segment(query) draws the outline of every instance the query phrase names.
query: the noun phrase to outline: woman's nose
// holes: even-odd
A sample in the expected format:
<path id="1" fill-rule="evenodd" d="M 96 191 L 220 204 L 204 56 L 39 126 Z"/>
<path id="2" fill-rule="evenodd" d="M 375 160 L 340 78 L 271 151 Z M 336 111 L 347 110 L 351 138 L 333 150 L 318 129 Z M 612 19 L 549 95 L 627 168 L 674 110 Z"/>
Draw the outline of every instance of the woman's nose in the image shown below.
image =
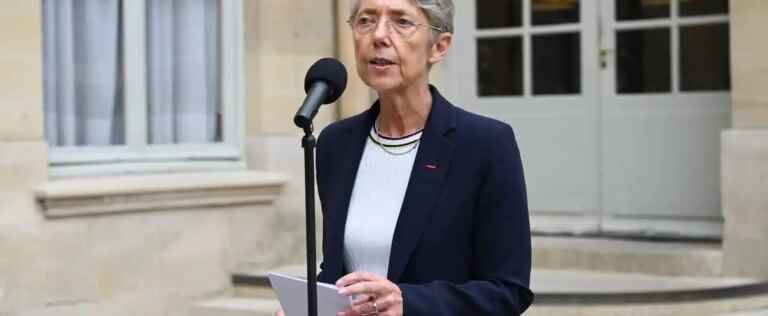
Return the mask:
<path id="1" fill-rule="evenodd" d="M 384 19 L 381 19 L 376 25 L 373 31 L 373 33 L 374 39 L 379 40 L 383 40 L 389 37 L 391 31 L 388 20 Z"/>

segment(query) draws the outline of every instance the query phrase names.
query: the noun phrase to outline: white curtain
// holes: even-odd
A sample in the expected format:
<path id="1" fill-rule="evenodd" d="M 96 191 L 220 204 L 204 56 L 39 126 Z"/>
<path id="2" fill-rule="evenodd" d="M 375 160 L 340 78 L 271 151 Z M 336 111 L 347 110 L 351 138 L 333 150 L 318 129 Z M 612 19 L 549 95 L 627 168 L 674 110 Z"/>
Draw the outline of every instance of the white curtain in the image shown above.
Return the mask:
<path id="1" fill-rule="evenodd" d="M 219 100 L 219 13 L 218 0 L 148 0 L 148 4 L 149 103 L 150 143 L 156 144 L 177 143 L 202 143 L 216 141 L 219 133 L 217 118 Z"/>
<path id="2" fill-rule="evenodd" d="M 122 65 L 121 0 L 44 0 L 44 9 L 46 137 L 53 146 L 114 145 L 124 143 L 124 111 L 122 101 L 122 69 L 131 65 Z M 206 143 L 220 140 L 219 103 L 220 98 L 219 75 L 219 0 L 147 0 L 147 105 L 130 105 L 148 107 L 148 144 L 187 143 Z"/>
<path id="3" fill-rule="evenodd" d="M 119 93 L 119 50 L 119 0 L 49 0 L 44 2 L 44 98 L 46 133 L 49 143 L 54 146 L 105 145 L 121 143 L 123 139 L 122 114 Z"/>

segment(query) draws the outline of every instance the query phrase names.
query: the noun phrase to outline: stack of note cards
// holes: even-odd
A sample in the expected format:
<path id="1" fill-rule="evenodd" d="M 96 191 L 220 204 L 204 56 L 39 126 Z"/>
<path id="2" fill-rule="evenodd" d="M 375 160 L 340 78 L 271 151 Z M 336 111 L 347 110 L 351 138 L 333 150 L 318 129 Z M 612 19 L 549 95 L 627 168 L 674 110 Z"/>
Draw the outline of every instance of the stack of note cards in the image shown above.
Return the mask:
<path id="1" fill-rule="evenodd" d="M 283 274 L 270 272 L 268 276 L 273 289 L 276 291 L 282 308 L 287 316 L 308 316 L 307 291 L 307 280 Z M 338 294 L 338 289 L 335 285 L 318 282 L 317 284 L 318 316 L 336 316 L 338 312 L 344 311 L 350 308 L 352 302 L 351 298 Z"/>

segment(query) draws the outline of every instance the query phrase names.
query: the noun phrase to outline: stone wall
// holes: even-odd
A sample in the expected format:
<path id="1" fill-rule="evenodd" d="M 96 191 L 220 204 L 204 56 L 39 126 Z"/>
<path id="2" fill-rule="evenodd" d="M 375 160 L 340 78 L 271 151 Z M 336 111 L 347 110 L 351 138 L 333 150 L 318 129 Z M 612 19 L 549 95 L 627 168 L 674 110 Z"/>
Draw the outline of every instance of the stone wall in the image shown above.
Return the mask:
<path id="1" fill-rule="evenodd" d="M 768 2 L 761 0 L 741 0 L 730 2 L 731 10 L 731 46 L 733 87 L 732 91 L 733 109 L 733 129 L 722 133 L 722 197 L 725 220 L 724 243 L 724 273 L 729 275 L 768 278 L 768 195 L 768 88 L 768 44 L 764 30 L 768 29 Z"/>
<path id="2" fill-rule="evenodd" d="M 768 83 L 768 41 L 764 30 L 768 30 L 768 2 L 761 0 L 740 0 L 731 2 L 731 46 L 733 94 L 733 128 L 768 128 L 768 93 L 766 87 Z"/>
<path id="3" fill-rule="evenodd" d="M 304 79 L 307 69 L 317 60 L 323 57 L 332 57 L 336 54 L 333 6 L 333 0 L 302 1 L 298 0 L 288 1 L 245 1 L 246 83 L 248 114 L 248 135 L 252 137 L 266 135 L 298 135 L 300 131 L 292 124 L 292 119 L 304 98 Z M 337 110 L 335 105 L 327 105 L 322 108 L 315 122 L 318 129 L 337 118 Z"/>
<path id="4" fill-rule="evenodd" d="M 245 259 L 264 265 L 274 261 L 271 240 L 280 230 L 274 199 L 262 202 L 190 206 L 167 208 L 159 200 L 151 211 L 107 213 L 56 218 L 49 217 L 35 192 L 49 182 L 48 147 L 43 136 L 42 1 L 4 0 L 0 2 L 0 85 L 0 239 L 0 315 L 185 315 L 189 302 L 227 294 L 231 290 L 230 273 Z M 299 95 L 294 92 L 286 96 L 286 82 L 292 81 L 293 71 L 283 71 L 284 77 L 269 77 L 266 73 L 298 66 L 292 63 L 309 64 L 310 56 L 290 58 L 281 56 L 283 47 L 263 47 L 267 52 L 257 65 L 262 77 L 250 78 L 246 86 L 259 97 L 251 105 L 248 131 L 280 132 L 276 117 L 285 116 L 288 111 L 260 110 L 264 104 L 294 104 Z M 289 12 L 310 2 L 297 1 L 245 1 L 251 9 L 258 9 L 260 23 L 249 22 L 264 36 L 291 38 L 283 43 L 311 51 L 314 44 L 305 47 L 294 39 L 295 34 L 271 26 L 288 21 L 302 25 L 303 31 L 331 33 L 332 25 L 321 20 L 319 25 L 308 25 L 309 18 L 288 19 Z M 187 174 L 167 175 L 173 182 L 184 183 Z M 303 12 L 322 16 L 321 11 L 308 7 Z M 284 6 L 282 12 L 270 11 L 269 5 Z M 120 179 L 103 178 L 104 184 Z M 330 6 L 326 3 L 317 5 L 330 11 Z M 315 55 L 325 55 L 330 49 Z M 324 115 L 334 117 L 333 111 Z"/>
<path id="5" fill-rule="evenodd" d="M 3 48 L 0 52 L 0 116 L 0 142 L 39 142 L 43 140 L 42 108 L 42 38 L 41 1 L 5 0 L 0 3 L 2 7 L 0 11 L 0 42 Z"/>
<path id="6" fill-rule="evenodd" d="M 0 283 L 4 291 L 0 306 L 0 314 L 33 315 L 41 311 L 54 312 L 72 310 L 68 315 L 84 315 L 76 311 L 87 309 L 101 312 L 89 315 L 184 315 L 186 307 L 193 301 L 226 294 L 230 290 L 229 275 L 240 256 L 266 252 L 269 245 L 259 242 L 272 232 L 274 213 L 269 205 L 258 206 L 211 208 L 190 208 L 141 213 L 56 219 L 40 219 L 36 225 L 28 223 L 19 224 L 25 231 L 3 231 L 0 246 L 3 258 L 0 262 Z M 110 311 L 122 311 L 115 314 Z"/>
<path id="7" fill-rule="evenodd" d="M 728 275 L 764 278 L 768 280 L 768 129 L 734 129 L 723 134 L 722 180 L 723 206 L 726 221 L 724 236 L 724 273 Z"/>
<path id="8" fill-rule="evenodd" d="M 346 25 L 347 1 L 336 0 L 244 1 L 245 34 L 246 140 L 245 149 L 250 169 L 271 171 L 286 175 L 288 180 L 275 200 L 260 203 L 162 208 L 162 200 L 149 212 L 109 212 L 58 218 L 48 216 L 36 193 L 49 182 L 48 147 L 43 136 L 42 1 L 2 0 L 0 14 L 0 85 L 0 253 L 0 315 L 185 315 L 188 302 L 227 294 L 230 290 L 229 275 L 235 269 L 266 269 L 273 266 L 300 263 L 304 261 L 304 211 L 303 166 L 299 131 L 290 121 L 304 97 L 303 87 L 304 73 L 318 58 L 341 55 L 350 72 L 351 85 L 345 100 L 350 107 L 343 114 L 338 105 L 324 106 L 316 120 L 316 132 L 342 116 L 349 116 L 367 107 L 371 99 L 370 91 L 360 84 L 349 56 L 351 42 L 338 40 L 342 36 L 349 39 L 351 35 Z M 170 180 L 184 183 L 186 174 L 167 175 Z M 104 178 L 105 184 L 119 179 Z"/>
<path id="9" fill-rule="evenodd" d="M 242 270 L 260 270 L 266 267 L 304 263 L 306 258 L 305 242 L 303 150 L 300 146 L 303 133 L 291 122 L 304 97 L 304 79 L 306 72 L 313 63 L 322 57 L 334 57 L 336 53 L 334 0 L 301 1 L 291 0 L 287 1 L 245 1 L 246 48 L 247 134 L 247 156 L 249 168 L 277 172 L 286 175 L 289 179 L 284 188 L 284 192 L 276 202 L 276 234 L 271 237 L 271 258 L 265 262 L 262 258 L 242 258 Z M 315 134 L 338 118 L 338 104 L 323 105 L 315 120 Z M 318 234 L 321 230 L 319 202 L 317 202 Z"/>

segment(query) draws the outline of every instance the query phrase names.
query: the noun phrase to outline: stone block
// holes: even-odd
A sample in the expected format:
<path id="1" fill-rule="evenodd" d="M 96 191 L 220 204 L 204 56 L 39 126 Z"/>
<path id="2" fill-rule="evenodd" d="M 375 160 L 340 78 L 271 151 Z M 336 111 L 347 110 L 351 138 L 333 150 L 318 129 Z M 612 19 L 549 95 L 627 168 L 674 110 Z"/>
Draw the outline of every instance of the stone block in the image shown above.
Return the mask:
<path id="1" fill-rule="evenodd" d="M 254 267 L 267 268 L 274 266 L 280 262 L 279 258 L 281 253 L 280 246 L 275 244 L 275 240 L 283 233 L 278 222 L 278 212 L 272 207 L 260 207 L 257 209 L 249 208 L 235 209 L 231 211 L 229 216 L 230 250 L 235 261 L 233 264 L 235 269 L 244 264 Z"/>
<path id="2" fill-rule="evenodd" d="M 261 133 L 274 134 L 299 134 L 299 130 L 292 124 L 292 118 L 305 95 L 303 88 L 304 77 L 309 66 L 319 58 L 334 55 L 335 47 L 332 2 L 328 0 L 321 1 L 261 1 L 247 4 L 248 12 L 246 16 L 246 73 L 248 129 L 249 134 Z M 316 120 L 316 126 L 322 126 L 336 118 L 335 106 L 324 106 Z"/>
<path id="3" fill-rule="evenodd" d="M 43 133 L 43 118 L 42 114 L 43 106 L 42 95 L 43 87 L 42 28 L 41 1 L 12 0 L 3 2 L 3 9 L 0 13 L 0 40 L 3 44 L 3 48 L 0 52 L 0 83 L 3 87 L 0 91 L 0 141 L 41 141 Z"/>
<path id="4" fill-rule="evenodd" d="M 19 95 L 14 96 L 0 95 L 0 142 L 8 141 L 11 142 L 21 141 L 36 142 L 42 142 L 44 137 L 44 128 L 42 92 L 40 87 L 16 87 L 13 85 L 3 85 L 3 91 L 15 90 Z M 1 64 L 0 66 L 0 77 L 9 73 Z M 43 80 L 38 77 L 34 79 Z"/>
<path id="5" fill-rule="evenodd" d="M 39 141 L 37 142 L 0 142 L 0 191 L 7 192 L 28 192 L 31 194 L 33 187 L 47 178 L 48 152 L 47 145 L 43 142 Z"/>
<path id="6" fill-rule="evenodd" d="M 733 113 L 733 126 L 737 128 L 763 128 L 768 127 L 768 94 L 765 89 L 764 84 L 768 78 L 768 61 L 765 57 L 768 53 L 768 42 L 764 40 L 764 33 L 759 31 L 768 28 L 768 4 L 761 0 L 730 1 L 731 48 Z"/>
<path id="7" fill-rule="evenodd" d="M 78 316 L 89 315 L 130 316 L 138 315 L 147 316 L 189 316 L 189 307 L 197 298 L 185 296 L 173 292 L 148 290 L 140 294 L 123 295 L 102 301 L 84 301 L 36 306 L 18 307 L 0 315 L 17 316 Z"/>
<path id="8" fill-rule="evenodd" d="M 247 154 L 249 167 L 253 169 L 267 170 L 283 174 L 289 179 L 283 188 L 283 193 L 276 201 L 276 208 L 292 212 L 301 212 L 303 215 L 304 205 L 304 161 L 303 150 L 300 146 L 301 140 L 300 136 L 276 136 L 267 136 L 253 137 L 248 140 L 247 145 L 248 150 Z"/>
<path id="9" fill-rule="evenodd" d="M 235 298 L 223 298 L 197 303 L 193 305 L 190 311 L 190 316 L 272 316 L 280 306 L 278 301 L 274 299 L 257 299 Z"/>
<path id="10" fill-rule="evenodd" d="M 768 129 L 732 130 L 724 132 L 722 138 L 723 149 L 722 156 L 722 200 L 725 219 L 724 244 L 724 274 L 729 275 L 762 278 L 768 278 L 768 243 Z"/>
<path id="11" fill-rule="evenodd" d="M 276 136 L 263 136 L 250 138 L 247 142 L 249 167 L 284 174 L 289 179 L 284 186 L 282 195 L 275 201 L 275 208 L 277 212 L 274 219 L 276 229 L 270 240 L 272 247 L 272 263 L 276 266 L 304 263 L 306 258 L 305 233 L 304 169 L 303 152 L 299 146 L 301 138 L 294 136 Z M 321 249 L 322 215 L 320 202 L 316 194 L 316 220 L 318 249 Z M 250 270 L 261 268 L 256 266 L 243 267 Z"/>
<path id="12" fill-rule="evenodd" d="M 589 271 L 635 273 L 650 275 L 677 276 L 704 276 L 708 277 L 721 275 L 722 259 L 721 245 L 715 243 L 625 240 L 594 238 L 554 237 L 537 236 L 532 239 L 534 269 L 574 270 Z"/>
<path id="13" fill-rule="evenodd" d="M 198 294 L 226 289 L 228 285 L 226 258 L 228 222 L 226 211 L 200 210 L 171 211 L 154 213 L 140 213 L 115 216 L 96 217 L 88 220 L 89 228 L 88 242 L 91 248 L 94 268 L 92 272 L 96 275 L 99 291 L 106 298 L 134 292 L 141 292 L 150 289 L 158 291 L 169 290 Z"/>
<path id="14" fill-rule="evenodd" d="M 263 241 L 277 229 L 268 219 L 272 207 L 267 205 L 189 209 L 102 216 L 76 217 L 40 222 L 38 232 L 24 235 L 0 233 L 0 252 L 13 255 L 0 257 L 0 287 L 4 295 L 0 303 L 0 315 L 187 315 L 187 308 L 192 302 L 203 298 L 224 295 L 231 292 L 230 274 L 240 255 L 269 256 L 269 246 Z"/>
<path id="15" fill-rule="evenodd" d="M 5 288 L 5 294 L 0 306 L 24 306 L 40 304 L 54 304 L 93 300 L 98 296 L 87 239 L 87 224 L 75 221 L 60 221 L 53 223 L 39 223 L 38 233 L 18 232 L 3 233 L 0 237 L 0 252 L 7 254 L 0 261 L 0 282 Z"/>
<path id="16" fill-rule="evenodd" d="M 42 142 L 0 142 L 0 201 L 3 201 L 0 205 L 0 235 L 16 232 L 36 233 L 40 230 L 42 217 L 34 198 L 34 187 L 46 181 L 48 174 L 48 157 L 47 145 Z"/>
<path id="17" fill-rule="evenodd" d="M 40 261 L 45 272 L 43 282 L 34 286 L 40 289 L 39 294 L 46 304 L 51 304 L 97 300 L 100 296 L 96 276 L 93 272 L 96 270 L 88 240 L 89 230 L 86 222 L 74 220 L 66 220 L 64 221 L 46 221 L 43 226 L 42 233 L 44 245 L 46 250 L 43 257 L 32 260 Z"/>
<path id="18" fill-rule="evenodd" d="M 743 100 L 739 99 L 735 96 L 733 101 L 734 107 L 733 116 L 734 126 L 741 128 L 763 128 L 768 127 L 768 95 L 766 95 L 766 101 L 752 100 Z M 766 82 L 767 79 L 758 79 L 752 78 L 757 82 Z M 734 92 L 738 95 L 744 94 L 743 92 L 738 91 Z"/>
<path id="19" fill-rule="evenodd" d="M 23 47 L 28 48 L 39 47 L 43 44 L 41 40 L 42 34 L 40 31 L 42 27 L 42 1 L 11 0 L 2 1 L 3 9 L 0 13 L 0 20 L 3 26 L 0 30 L 0 38 L 4 44 L 4 47 Z"/>

